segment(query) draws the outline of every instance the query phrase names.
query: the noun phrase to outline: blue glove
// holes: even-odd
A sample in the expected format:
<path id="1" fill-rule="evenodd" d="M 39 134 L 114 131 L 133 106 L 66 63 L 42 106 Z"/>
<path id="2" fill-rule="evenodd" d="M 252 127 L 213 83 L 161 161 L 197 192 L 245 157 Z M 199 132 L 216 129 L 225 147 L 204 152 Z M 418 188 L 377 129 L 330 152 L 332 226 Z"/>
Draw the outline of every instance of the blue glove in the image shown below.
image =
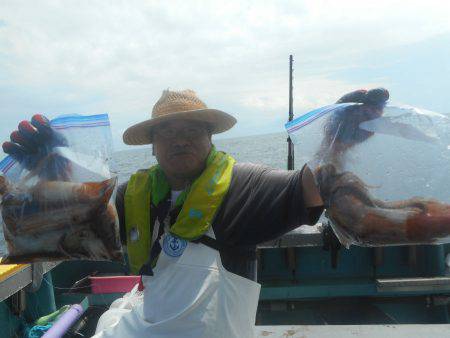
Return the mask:
<path id="1" fill-rule="evenodd" d="M 337 112 L 326 122 L 325 129 L 326 139 L 329 144 L 334 143 L 342 150 L 353 145 L 363 142 L 373 135 L 373 133 L 360 129 L 359 126 L 362 122 L 378 118 L 383 114 L 383 109 L 389 98 L 389 91 L 383 88 L 378 88 L 370 90 L 357 90 L 349 93 L 341 97 L 336 103 L 362 103 L 362 105 L 348 106 Z"/>
<path id="2" fill-rule="evenodd" d="M 357 90 L 346 94 L 339 99 L 336 103 L 362 103 L 368 106 L 383 108 L 385 104 L 389 98 L 389 91 L 384 88 L 375 88 L 377 89 L 372 89 L 368 91 L 363 89 Z"/>
<path id="3" fill-rule="evenodd" d="M 4 152 L 10 155 L 22 165 L 26 169 L 30 171 L 36 170 L 36 174 L 40 177 L 50 180 L 68 180 L 68 173 L 69 161 L 57 154 L 53 153 L 54 148 L 68 145 L 66 138 L 61 134 L 51 128 L 49 120 L 43 115 L 37 114 L 32 117 L 31 122 L 27 121 L 20 122 L 18 126 L 18 130 L 13 131 L 10 136 L 10 141 L 4 142 L 2 146 Z"/>

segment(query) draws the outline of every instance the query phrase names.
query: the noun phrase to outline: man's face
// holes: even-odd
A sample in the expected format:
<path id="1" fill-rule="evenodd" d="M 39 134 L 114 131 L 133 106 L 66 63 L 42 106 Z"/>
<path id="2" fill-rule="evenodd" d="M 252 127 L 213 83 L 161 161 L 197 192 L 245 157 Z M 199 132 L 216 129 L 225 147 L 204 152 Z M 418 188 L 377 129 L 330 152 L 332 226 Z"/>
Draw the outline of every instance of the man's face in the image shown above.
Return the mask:
<path id="1" fill-rule="evenodd" d="M 199 122 L 187 120 L 175 120 L 162 123 L 155 127 L 153 133 L 153 145 L 154 153 L 160 166 L 167 175 L 180 179 L 191 179 L 197 177 L 204 169 L 207 157 L 211 149 L 211 135 L 207 128 L 206 124 Z"/>

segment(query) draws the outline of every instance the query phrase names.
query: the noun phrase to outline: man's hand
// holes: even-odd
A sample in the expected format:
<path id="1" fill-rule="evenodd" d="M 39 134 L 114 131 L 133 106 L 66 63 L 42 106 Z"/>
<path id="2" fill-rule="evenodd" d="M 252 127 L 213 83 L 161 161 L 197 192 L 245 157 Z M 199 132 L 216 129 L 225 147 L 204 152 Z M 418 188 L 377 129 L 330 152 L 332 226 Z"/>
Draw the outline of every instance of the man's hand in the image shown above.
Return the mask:
<path id="1" fill-rule="evenodd" d="M 58 179 L 66 179 L 68 165 L 68 161 L 60 156 L 52 153 L 54 147 L 67 146 L 67 141 L 63 135 L 51 128 L 49 120 L 43 115 L 37 114 L 32 117 L 31 121 L 23 121 L 19 123 L 18 129 L 12 132 L 10 136 L 10 140 L 3 143 L 2 147 L 4 152 L 10 155 L 22 165 L 26 169 L 30 171 L 37 170 L 37 175 L 43 178 L 55 180 Z"/>
<path id="2" fill-rule="evenodd" d="M 389 91 L 384 88 L 377 88 L 366 91 L 368 90 L 361 89 L 353 91 L 342 96 L 336 103 L 362 103 L 367 105 L 378 106 L 383 106 L 388 101 L 389 97 Z"/>
<path id="3" fill-rule="evenodd" d="M 347 114 L 340 114 L 329 120 L 326 130 L 329 134 L 325 139 L 334 143 L 328 144 L 325 148 L 328 152 L 336 143 L 352 144 L 366 139 L 371 134 L 363 130 L 364 135 L 358 135 L 362 132 L 358 129 L 359 123 L 363 120 L 370 119 L 381 114 L 383 108 L 389 98 L 389 91 L 383 88 L 378 88 L 367 91 L 362 89 L 345 94 L 335 103 L 362 103 L 362 106 L 349 106 L 344 112 Z M 306 165 L 303 172 L 302 180 L 303 194 L 305 204 L 308 208 L 320 206 L 324 203 L 322 199 L 311 169 Z"/>

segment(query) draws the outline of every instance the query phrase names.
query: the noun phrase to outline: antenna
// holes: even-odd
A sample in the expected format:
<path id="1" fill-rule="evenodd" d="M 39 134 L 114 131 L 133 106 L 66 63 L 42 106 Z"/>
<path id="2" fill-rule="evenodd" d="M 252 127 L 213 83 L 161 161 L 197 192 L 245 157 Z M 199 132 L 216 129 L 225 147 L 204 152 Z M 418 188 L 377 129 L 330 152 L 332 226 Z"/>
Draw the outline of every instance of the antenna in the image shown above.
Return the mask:
<path id="1" fill-rule="evenodd" d="M 290 55 L 289 60 L 289 117 L 288 121 L 292 121 L 293 119 L 293 57 L 294 56 Z M 290 137 L 289 135 L 287 139 L 288 145 L 288 154 L 287 169 L 289 170 L 293 170 L 294 168 L 294 146 Z"/>

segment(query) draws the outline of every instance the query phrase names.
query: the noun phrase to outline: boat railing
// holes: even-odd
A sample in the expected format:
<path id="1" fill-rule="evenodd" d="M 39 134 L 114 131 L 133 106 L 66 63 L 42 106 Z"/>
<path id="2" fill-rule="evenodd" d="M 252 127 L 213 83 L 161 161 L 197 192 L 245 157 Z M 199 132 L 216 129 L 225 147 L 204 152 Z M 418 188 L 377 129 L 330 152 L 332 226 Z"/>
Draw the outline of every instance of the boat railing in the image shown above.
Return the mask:
<path id="1" fill-rule="evenodd" d="M 21 264 L 0 265 L 0 302 L 8 298 L 24 288 L 28 287 L 30 291 L 37 290 L 40 286 L 44 274 L 51 270 L 59 264 L 59 262 L 47 262 L 43 263 Z"/>

